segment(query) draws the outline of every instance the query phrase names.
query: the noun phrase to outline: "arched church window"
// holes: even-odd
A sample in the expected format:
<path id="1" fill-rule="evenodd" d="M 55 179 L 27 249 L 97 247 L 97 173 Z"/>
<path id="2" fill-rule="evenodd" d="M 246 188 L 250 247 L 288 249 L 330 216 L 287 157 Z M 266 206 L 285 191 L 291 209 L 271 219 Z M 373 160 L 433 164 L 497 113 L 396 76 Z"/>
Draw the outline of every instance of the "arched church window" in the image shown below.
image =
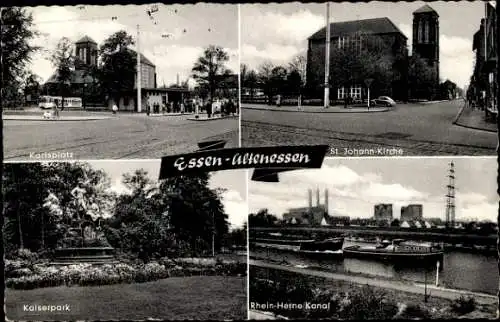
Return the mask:
<path id="1" fill-rule="evenodd" d="M 422 21 L 419 21 L 417 27 L 417 39 L 418 43 L 422 43 L 422 40 L 423 36 L 422 38 L 423 26 Z"/>

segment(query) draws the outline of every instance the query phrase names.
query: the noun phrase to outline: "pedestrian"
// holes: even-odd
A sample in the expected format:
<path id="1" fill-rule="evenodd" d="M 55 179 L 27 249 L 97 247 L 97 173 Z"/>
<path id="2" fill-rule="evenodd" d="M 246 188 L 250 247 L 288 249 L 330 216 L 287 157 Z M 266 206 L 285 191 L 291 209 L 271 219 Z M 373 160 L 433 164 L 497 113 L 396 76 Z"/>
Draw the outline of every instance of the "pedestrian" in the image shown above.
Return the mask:
<path id="1" fill-rule="evenodd" d="M 151 107 L 149 101 L 146 106 L 146 113 L 148 117 L 150 115 L 150 111 Z"/>
<path id="2" fill-rule="evenodd" d="M 302 99 L 301 94 L 299 94 L 298 99 L 298 110 L 302 110 L 302 104 L 301 106 L 302 101 L 301 103 Z"/>
<path id="3" fill-rule="evenodd" d="M 118 110 L 118 107 L 115 102 L 112 107 L 112 113 L 115 114 L 116 114 Z"/>
<path id="4" fill-rule="evenodd" d="M 278 94 L 276 99 L 276 103 L 277 107 L 280 107 L 281 105 L 281 96 L 282 95 Z"/>
<path id="5" fill-rule="evenodd" d="M 53 115 L 55 118 L 59 118 L 58 100 L 56 98 L 54 101 L 54 108 Z"/>
<path id="6" fill-rule="evenodd" d="M 207 117 L 210 118 L 211 118 L 212 114 L 212 104 L 211 100 L 208 100 L 208 101 L 206 105 L 206 109 Z"/>

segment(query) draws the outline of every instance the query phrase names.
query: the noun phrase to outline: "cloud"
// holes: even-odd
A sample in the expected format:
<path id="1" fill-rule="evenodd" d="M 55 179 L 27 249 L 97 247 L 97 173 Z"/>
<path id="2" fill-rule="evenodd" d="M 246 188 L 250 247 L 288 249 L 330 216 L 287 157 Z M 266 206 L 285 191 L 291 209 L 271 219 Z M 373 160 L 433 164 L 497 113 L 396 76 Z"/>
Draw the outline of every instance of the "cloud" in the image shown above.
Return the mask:
<path id="1" fill-rule="evenodd" d="M 117 31 L 124 30 L 136 40 L 137 30 L 128 20 L 127 16 L 122 16 L 113 21 L 109 16 L 91 19 L 85 17 L 84 14 L 65 7 L 38 7 L 33 11 L 34 23 L 40 36 L 33 40 L 34 45 L 43 47 L 43 50 L 32 56 L 31 69 L 45 81 L 53 74 L 54 68 L 48 58 L 55 49 L 61 38 L 66 37 L 75 42 L 86 35 L 101 45 L 103 41 Z M 181 81 L 189 79 L 193 65 L 198 57 L 203 53 L 204 48 L 197 45 L 186 44 L 183 39 L 185 35 L 182 28 L 177 27 L 170 30 L 164 29 L 157 31 L 142 31 L 140 35 L 140 44 L 141 52 L 156 65 L 158 85 L 162 85 L 163 79 L 167 85 L 175 83 L 178 75 Z M 225 48 L 231 58 L 226 66 L 235 72 L 239 70 L 238 55 L 238 48 Z M 162 36 L 169 34 L 168 39 Z"/>
<path id="2" fill-rule="evenodd" d="M 372 217 L 374 205 L 380 203 L 393 203 L 393 217 L 399 218 L 400 208 L 411 203 L 419 203 L 423 205 L 424 211 L 424 217 L 437 217 L 444 218 L 445 212 L 445 201 L 444 196 L 438 196 L 412 186 L 411 181 L 403 179 L 399 182 L 388 182 L 382 173 L 356 171 L 345 165 L 325 165 L 322 169 L 293 171 L 280 174 L 280 183 L 249 182 L 249 212 L 255 212 L 266 207 L 272 213 L 279 217 L 290 208 L 301 207 L 307 207 L 308 203 L 307 189 L 320 189 L 320 204 L 324 203 L 324 189 L 327 188 L 329 192 L 329 213 L 335 215 L 347 215 L 353 218 L 359 217 L 363 218 Z M 457 194 L 457 200 L 456 211 L 457 219 L 470 217 L 495 220 L 498 205 L 485 195 L 475 192 L 466 192 Z M 313 192 L 313 204 L 316 204 L 316 192 Z"/>
<path id="3" fill-rule="evenodd" d="M 239 192 L 235 190 L 228 190 L 223 193 L 222 198 L 222 202 L 224 206 L 225 210 L 228 215 L 228 219 L 231 225 L 231 228 L 242 228 L 243 224 L 247 222 L 248 206 L 247 202 L 243 199 Z"/>
<path id="4" fill-rule="evenodd" d="M 460 87 L 464 87 L 469 81 L 473 70 L 474 58 L 474 54 L 472 50 L 472 40 L 464 37 L 450 36 L 441 34 L 439 40 L 440 44 L 440 77 L 443 81 L 447 79 L 456 83 Z M 399 24 L 398 27 L 408 38 L 408 45 L 409 53 L 412 54 L 412 38 L 413 40 L 412 26 L 407 24 Z"/>
<path id="5" fill-rule="evenodd" d="M 254 15 L 252 6 L 245 6 L 242 10 L 242 24 L 241 31 L 242 45 L 241 50 L 242 60 L 251 68 L 256 69 L 263 61 L 269 61 L 277 65 L 286 65 L 293 57 L 306 51 L 307 45 L 307 38 L 324 26 L 324 17 L 312 13 L 308 10 L 301 10 L 289 15 L 281 13 L 269 12 L 263 14 L 256 11 Z"/>

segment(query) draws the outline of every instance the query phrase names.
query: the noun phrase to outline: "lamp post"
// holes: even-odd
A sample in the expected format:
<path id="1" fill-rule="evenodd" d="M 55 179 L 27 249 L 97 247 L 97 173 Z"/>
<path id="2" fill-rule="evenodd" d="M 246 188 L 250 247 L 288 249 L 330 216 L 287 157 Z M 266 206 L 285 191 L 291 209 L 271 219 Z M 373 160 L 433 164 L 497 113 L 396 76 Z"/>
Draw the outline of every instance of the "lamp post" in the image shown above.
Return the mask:
<path id="1" fill-rule="evenodd" d="M 325 74 L 324 97 L 324 107 L 328 109 L 330 101 L 329 84 L 330 61 L 330 5 L 328 1 L 326 4 L 326 26 L 325 49 Z"/>
<path id="2" fill-rule="evenodd" d="M 86 109 L 86 89 L 88 85 L 89 84 L 85 83 L 83 85 L 83 93 L 82 98 L 83 104 L 83 108 Z"/>

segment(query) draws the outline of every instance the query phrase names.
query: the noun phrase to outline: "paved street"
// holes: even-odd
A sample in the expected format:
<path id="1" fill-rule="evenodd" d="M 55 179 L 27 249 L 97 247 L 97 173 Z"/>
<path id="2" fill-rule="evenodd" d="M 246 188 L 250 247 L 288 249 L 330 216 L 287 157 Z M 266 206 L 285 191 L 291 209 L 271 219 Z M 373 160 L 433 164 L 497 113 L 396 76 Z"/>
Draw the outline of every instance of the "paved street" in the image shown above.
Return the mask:
<path id="1" fill-rule="evenodd" d="M 38 160 L 29 154 L 36 153 L 73 153 L 72 157 L 76 159 L 121 159 L 158 158 L 167 155 L 192 152 L 198 149 L 197 143 L 201 141 L 216 139 L 228 140 L 226 147 L 238 147 L 239 134 L 238 129 L 238 118 L 232 118 L 201 122 L 187 120 L 189 116 L 174 116 L 148 117 L 144 114 L 119 114 L 108 119 L 83 121 L 4 120 L 4 156 L 6 161 L 19 160 Z M 78 112 L 61 112 L 61 118 L 72 115 Z M 95 115 L 103 113 L 87 113 Z"/>
<path id="2" fill-rule="evenodd" d="M 427 104 L 399 104 L 392 111 L 371 113 L 299 113 L 259 110 L 242 107 L 242 146 L 296 145 L 311 144 L 327 144 L 331 147 L 329 156 L 356 156 L 355 152 L 365 149 L 372 149 L 376 151 L 381 148 L 390 149 L 394 148 L 402 150 L 404 156 L 429 155 L 496 155 L 497 134 L 495 133 L 470 129 L 455 125 L 453 123 L 463 105 L 463 100 L 457 100 Z M 364 156 L 385 156 L 377 154 L 365 154 Z"/>

